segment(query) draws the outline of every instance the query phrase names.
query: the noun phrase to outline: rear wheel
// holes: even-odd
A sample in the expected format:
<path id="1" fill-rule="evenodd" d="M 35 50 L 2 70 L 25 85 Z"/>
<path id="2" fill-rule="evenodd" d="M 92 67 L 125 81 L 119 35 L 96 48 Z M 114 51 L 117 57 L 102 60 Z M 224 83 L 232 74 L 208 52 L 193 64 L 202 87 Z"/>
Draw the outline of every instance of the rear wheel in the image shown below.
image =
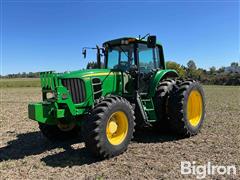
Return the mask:
<path id="1" fill-rule="evenodd" d="M 203 90 L 199 83 L 196 82 L 192 80 L 189 80 L 185 81 L 180 84 L 178 89 L 170 95 L 169 100 L 168 108 L 168 112 L 170 127 L 173 131 L 177 133 L 182 135 L 189 136 L 194 135 L 198 133 L 203 123 L 205 116 L 205 99 Z"/>
<path id="2" fill-rule="evenodd" d="M 43 135 L 47 138 L 52 141 L 67 140 L 71 139 L 76 138 L 79 136 L 80 129 L 75 123 L 71 123 L 65 124 L 67 123 L 60 123 L 60 122 L 56 125 L 51 125 L 40 123 L 39 124 L 39 128 Z"/>
<path id="3" fill-rule="evenodd" d="M 176 84 L 176 81 L 172 79 L 166 79 L 162 81 L 161 81 L 158 86 L 156 91 L 155 98 L 155 104 L 156 114 L 158 119 L 156 123 L 154 124 L 157 131 L 167 132 L 169 130 L 169 126 L 167 114 L 168 100 L 169 96 L 173 90 Z"/>
<path id="4" fill-rule="evenodd" d="M 103 158 L 107 158 L 115 156 L 120 154 L 124 152 L 127 148 L 129 143 L 133 137 L 134 127 L 135 124 L 134 121 L 135 118 L 133 109 L 129 102 L 125 99 L 121 97 L 114 96 L 110 96 L 103 100 L 98 104 L 97 104 L 88 117 L 84 120 L 82 128 L 83 136 L 85 143 L 87 149 L 96 156 Z"/>

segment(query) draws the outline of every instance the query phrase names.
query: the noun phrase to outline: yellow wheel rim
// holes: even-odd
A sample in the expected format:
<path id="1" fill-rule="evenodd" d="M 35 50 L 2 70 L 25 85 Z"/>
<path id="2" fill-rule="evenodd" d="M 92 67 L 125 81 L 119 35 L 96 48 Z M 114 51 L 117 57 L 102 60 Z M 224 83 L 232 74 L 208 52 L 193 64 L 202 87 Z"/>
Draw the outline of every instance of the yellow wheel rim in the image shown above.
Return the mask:
<path id="1" fill-rule="evenodd" d="M 60 130 L 65 132 L 70 131 L 75 128 L 76 125 L 73 123 L 65 124 L 67 123 L 58 123 L 57 125 Z"/>
<path id="2" fill-rule="evenodd" d="M 191 126 L 196 127 L 200 123 L 202 116 L 202 112 L 203 106 L 202 97 L 198 90 L 193 90 L 192 92 L 191 90 L 189 97 L 188 96 L 187 109 L 187 117 L 189 122 Z"/>
<path id="3" fill-rule="evenodd" d="M 106 129 L 106 133 L 108 141 L 113 145 L 118 145 L 122 143 L 123 142 L 127 135 L 128 129 L 128 119 L 125 113 L 121 111 L 116 111 L 118 112 L 113 113 L 108 120 Z"/>

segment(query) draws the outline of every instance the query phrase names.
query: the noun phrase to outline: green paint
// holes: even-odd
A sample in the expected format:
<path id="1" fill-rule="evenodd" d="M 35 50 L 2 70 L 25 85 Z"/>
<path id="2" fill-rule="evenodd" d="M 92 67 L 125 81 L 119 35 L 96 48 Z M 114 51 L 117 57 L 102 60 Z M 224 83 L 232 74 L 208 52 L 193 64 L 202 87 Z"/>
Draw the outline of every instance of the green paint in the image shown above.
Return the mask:
<path id="1" fill-rule="evenodd" d="M 89 69 L 85 70 L 81 70 L 63 73 L 56 73 L 52 71 L 40 73 L 40 77 L 43 97 L 43 102 L 31 103 L 28 106 L 28 112 L 29 118 L 42 123 L 51 124 L 56 124 L 60 119 L 68 121 L 75 121 L 77 125 L 81 125 L 81 117 L 88 113 L 90 109 L 92 109 L 97 99 L 95 95 L 97 93 L 94 89 L 93 84 L 93 79 L 96 78 L 100 79 L 102 88 L 100 89 L 101 97 L 104 97 L 111 94 L 116 95 L 122 96 L 126 98 L 136 98 L 135 95 L 134 83 L 133 79 L 129 74 L 114 70 L 106 69 Z M 175 70 L 167 70 L 163 65 L 163 69 L 156 72 L 150 80 L 149 89 L 147 96 L 143 97 L 139 97 L 137 102 L 141 106 L 140 108 L 145 112 L 141 114 L 144 114 L 146 116 L 146 120 L 151 121 L 156 121 L 156 116 L 153 102 L 153 98 L 155 94 L 156 87 L 161 80 L 169 75 L 170 76 L 178 76 Z M 72 96 L 69 90 L 62 83 L 62 79 L 73 79 L 81 79 L 83 83 L 85 93 L 85 97 L 84 101 L 76 104 L 73 100 Z M 127 38 L 121 38 L 104 43 L 104 45 L 107 43 L 119 43 L 123 39 L 129 39 Z M 133 43 L 137 43 L 146 42 L 145 40 L 134 39 Z M 54 94 L 54 98 L 50 99 L 47 99 L 48 92 Z M 156 45 L 161 46 L 159 43 Z"/>
<path id="2" fill-rule="evenodd" d="M 51 124 L 55 124 L 56 122 L 56 120 L 53 115 L 52 112 L 54 112 L 54 108 L 55 109 L 53 104 L 43 103 L 30 103 L 28 106 L 29 118 L 37 121 L 43 123 Z"/>
<path id="3" fill-rule="evenodd" d="M 160 81 L 165 77 L 163 76 L 168 77 L 171 75 L 167 76 L 167 74 L 171 74 L 170 73 L 175 75 L 175 77 L 178 77 L 178 75 L 176 71 L 174 70 L 167 69 L 165 70 L 159 70 L 156 74 L 151 80 L 150 84 L 149 95 L 147 96 L 152 97 L 156 94 L 155 93 L 156 89 L 159 82 Z"/>

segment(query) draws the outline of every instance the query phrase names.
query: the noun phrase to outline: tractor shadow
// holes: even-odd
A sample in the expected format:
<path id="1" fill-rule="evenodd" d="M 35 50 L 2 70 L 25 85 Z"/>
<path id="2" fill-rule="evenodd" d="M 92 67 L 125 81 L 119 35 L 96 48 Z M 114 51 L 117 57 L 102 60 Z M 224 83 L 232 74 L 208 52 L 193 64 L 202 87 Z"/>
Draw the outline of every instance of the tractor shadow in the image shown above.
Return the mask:
<path id="1" fill-rule="evenodd" d="M 94 163 L 98 161 L 96 158 L 91 157 L 89 153 L 87 152 L 85 148 L 81 148 L 76 150 L 70 146 L 77 143 L 81 143 L 81 139 L 80 137 L 74 140 L 63 142 L 51 142 L 46 139 L 40 132 L 29 132 L 31 133 L 18 134 L 16 139 L 9 141 L 6 146 L 0 148 L 0 163 L 4 161 L 13 160 L 18 160 L 23 159 L 28 156 L 38 155 L 57 148 L 63 148 L 65 152 L 61 152 L 53 155 L 48 155 L 40 160 L 46 163 L 46 165 L 62 167 L 71 166 L 71 164 L 76 165 L 81 165 Z"/>
<path id="2" fill-rule="evenodd" d="M 44 138 L 41 132 L 29 132 L 31 133 L 18 134 L 16 139 L 9 141 L 6 146 L 0 148 L 0 162 L 10 160 L 16 160 L 23 159 L 27 156 L 38 155 L 57 148 L 63 148 L 65 151 L 48 155 L 39 160 L 43 162 L 48 166 L 55 167 L 65 167 L 78 166 L 95 163 L 101 161 L 101 159 L 92 156 L 85 148 L 74 149 L 70 146 L 77 143 L 81 143 L 81 138 L 79 137 L 78 139 L 64 142 L 51 142 Z M 144 129 L 135 133 L 133 141 L 135 143 L 161 143 L 165 142 L 176 141 L 183 138 L 174 136 L 167 134 L 157 133 L 153 131 L 148 129 Z"/>
<path id="3" fill-rule="evenodd" d="M 45 162 L 46 165 L 53 167 L 69 167 L 78 165 L 90 164 L 98 162 L 102 160 L 92 156 L 91 154 L 87 152 L 86 148 L 82 148 L 80 149 L 66 149 L 64 150 L 66 151 L 55 154 L 47 156 L 41 159 L 41 161 Z M 180 140 L 183 137 L 178 137 L 174 135 L 170 135 L 169 133 L 156 132 L 151 129 L 142 129 L 144 130 L 136 131 L 136 132 L 132 141 L 134 143 L 161 143 Z"/>
<path id="4" fill-rule="evenodd" d="M 40 132 L 29 132 L 31 133 L 18 134 L 15 140 L 8 141 L 6 146 L 0 148 L 0 162 L 10 160 L 16 160 L 24 158 L 25 156 L 36 155 L 48 150 L 55 148 L 55 146 L 48 143 L 42 139 L 41 134 Z"/>
<path id="5" fill-rule="evenodd" d="M 56 167 L 63 167 L 61 168 L 68 167 L 85 165 L 87 164 L 88 165 L 101 161 L 101 159 L 94 157 L 88 152 L 86 148 L 81 148 L 79 149 L 65 149 L 65 151 L 56 154 L 50 155 L 49 155 L 41 159 L 41 161 L 45 163 L 47 166 Z"/>

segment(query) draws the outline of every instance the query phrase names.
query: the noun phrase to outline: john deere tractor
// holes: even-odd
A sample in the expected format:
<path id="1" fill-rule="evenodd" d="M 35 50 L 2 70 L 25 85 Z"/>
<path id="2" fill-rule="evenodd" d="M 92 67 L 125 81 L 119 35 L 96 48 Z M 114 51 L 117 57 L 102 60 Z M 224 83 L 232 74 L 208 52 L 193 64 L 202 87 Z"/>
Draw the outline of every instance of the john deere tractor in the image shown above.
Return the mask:
<path id="1" fill-rule="evenodd" d="M 40 73 L 42 92 L 42 102 L 30 103 L 28 107 L 29 118 L 38 122 L 41 132 L 49 139 L 53 141 L 58 140 L 65 140 L 75 138 L 81 133 L 87 149 L 96 156 L 103 158 L 109 158 L 121 154 L 127 149 L 128 145 L 133 137 L 135 127 L 144 127 L 168 128 L 175 133 L 184 136 L 189 136 L 196 135 L 199 131 L 203 123 L 205 115 L 205 103 L 203 90 L 199 83 L 190 79 L 183 80 L 178 77 L 178 73 L 174 70 L 170 69 L 166 69 L 162 45 L 156 41 L 156 36 L 147 35 L 149 37 L 141 38 L 126 37 L 112 40 L 103 43 L 102 47 L 96 47 L 97 53 L 97 68 L 63 73 L 56 73 L 51 71 Z M 84 56 L 86 56 L 86 47 L 83 51 Z"/>

